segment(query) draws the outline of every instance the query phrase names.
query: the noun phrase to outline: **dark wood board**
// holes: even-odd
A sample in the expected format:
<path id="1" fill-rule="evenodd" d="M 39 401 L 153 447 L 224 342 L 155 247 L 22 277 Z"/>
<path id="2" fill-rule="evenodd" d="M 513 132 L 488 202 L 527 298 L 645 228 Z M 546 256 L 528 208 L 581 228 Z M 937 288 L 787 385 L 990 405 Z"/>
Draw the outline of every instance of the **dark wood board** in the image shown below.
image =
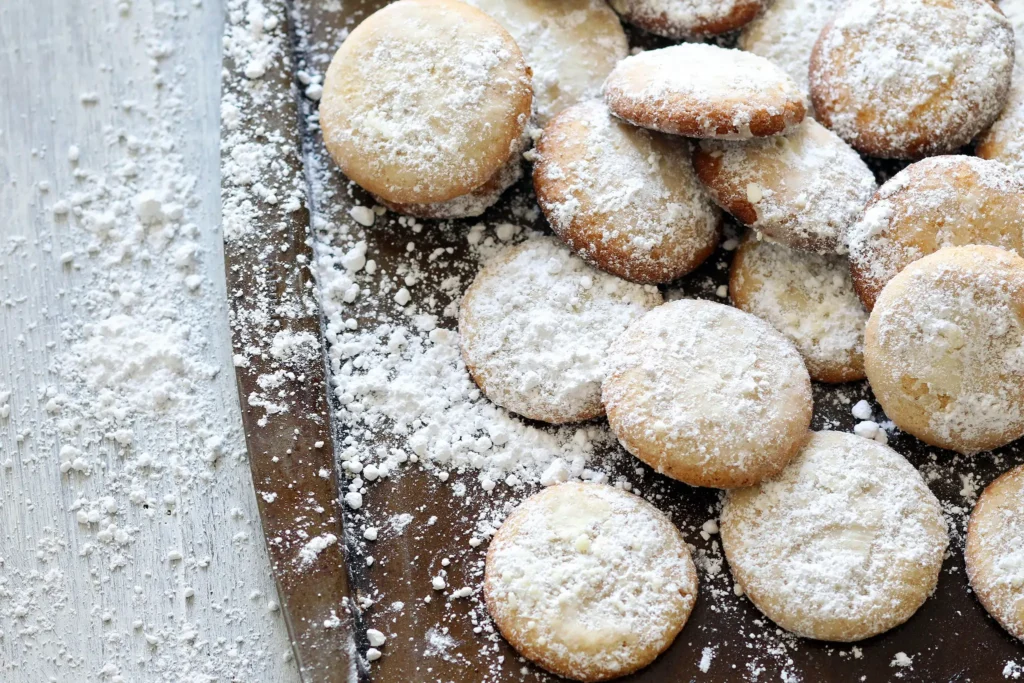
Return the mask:
<path id="1" fill-rule="evenodd" d="M 688 487 L 658 475 L 616 448 L 596 456 L 605 468 L 615 471 L 671 516 L 701 557 L 701 594 L 691 620 L 672 647 L 650 667 L 624 681 L 735 681 L 739 680 L 870 681 L 998 681 L 1008 660 L 1024 663 L 1024 648 L 989 619 L 967 587 L 962 556 L 964 527 L 971 498 L 961 491 L 982 486 L 1024 459 L 1018 446 L 969 458 L 930 448 L 900 433 L 889 444 L 922 470 L 951 520 L 951 544 L 936 593 L 908 623 L 884 635 L 849 646 L 799 639 L 780 632 L 743 597 L 734 595 L 726 564 L 717 573 L 712 566 L 722 557 L 716 536 L 701 538 L 701 524 L 718 516 L 720 492 Z M 439 570 L 441 558 L 451 558 L 448 585 L 478 587 L 486 544 L 473 549 L 467 543 L 481 510 L 508 509 L 534 489 L 499 485 L 492 494 L 483 494 L 473 471 L 454 473 L 446 483 L 416 465 L 407 465 L 399 474 L 369 486 L 362 509 L 343 511 L 346 527 L 353 531 L 407 511 L 417 520 L 406 534 L 384 534 L 371 545 L 350 531 L 345 544 L 349 587 L 361 606 L 350 613 L 360 679 L 379 681 L 499 681 L 544 680 L 550 677 L 524 661 L 495 635 L 477 599 L 449 600 L 430 591 L 429 578 Z M 314 102 L 301 100 L 301 140 L 315 226 L 314 249 L 345 243 L 329 226 L 344 225 L 367 241 L 380 274 L 393 273 L 401 263 L 415 261 L 425 277 L 420 289 L 431 289 L 455 271 L 466 284 L 478 265 L 466 245 L 471 225 L 507 220 L 549 233 L 542 217 L 530 218 L 524 210 L 534 203 L 528 177 L 480 219 L 427 224 L 420 233 L 397 224 L 392 213 L 364 231 L 347 216 L 352 205 L 373 206 L 372 199 L 348 182 L 328 161 L 317 129 Z M 350 29 L 384 3 L 377 0 L 301 0 L 293 13 L 296 68 L 320 75 Z M 836 388 L 816 384 L 814 427 L 850 431 L 856 422 L 849 409 L 860 398 L 873 399 L 865 382 Z M 717 286 L 726 282 L 731 253 L 722 248 L 698 271 L 667 288 L 667 294 L 714 299 Z M 392 319 L 396 311 L 388 296 L 375 293 L 353 306 L 353 315 L 362 326 Z M 367 627 L 389 634 L 383 658 L 369 665 L 364 659 Z M 309 393 L 310 406 L 324 400 L 323 377 L 310 379 L 296 391 Z M 291 436 L 280 431 L 276 448 L 272 436 L 255 444 L 259 453 L 282 448 Z M 450 640 L 442 652 L 430 646 L 425 636 L 444 628 Z M 436 248 L 452 249 L 444 269 L 426 258 Z M 334 425 L 335 443 L 343 443 L 349 426 L 337 420 Z M 893 666 L 894 656 L 901 651 L 912 657 L 912 667 Z M 874 164 L 882 179 L 897 169 L 890 164 Z M 630 32 L 631 43 L 650 46 L 654 41 Z M 706 648 L 714 654 L 706 672 L 699 667 Z M 465 484 L 466 496 L 452 496 L 454 482 Z M 437 291 L 439 309 L 451 300 Z M 393 435 L 381 432 L 381 443 L 393 443 Z M 412 240 L 418 248 L 410 256 L 404 247 Z M 294 240 L 305 243 L 305 234 L 296 228 Z M 368 553 L 378 559 L 367 567 Z M 306 680 L 335 680 L 311 675 Z M 286 267 L 284 254 L 274 257 Z"/>

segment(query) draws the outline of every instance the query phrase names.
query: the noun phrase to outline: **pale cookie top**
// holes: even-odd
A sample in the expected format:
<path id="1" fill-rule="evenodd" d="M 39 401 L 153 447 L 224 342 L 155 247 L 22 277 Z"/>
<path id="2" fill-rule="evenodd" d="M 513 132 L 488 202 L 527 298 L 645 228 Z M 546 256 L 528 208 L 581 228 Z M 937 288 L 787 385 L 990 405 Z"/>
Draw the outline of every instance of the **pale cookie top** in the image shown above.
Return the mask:
<path id="1" fill-rule="evenodd" d="M 1005 473 L 989 485 L 979 499 L 971 516 L 965 551 L 968 575 L 972 587 L 987 610 L 1015 637 L 1024 640 L 1024 466 L 1020 466 Z"/>
<path id="2" fill-rule="evenodd" d="M 527 499 L 506 520 L 492 540 L 487 558 L 484 587 L 488 608 L 504 636 L 525 656 L 560 674 L 583 680 L 601 680 L 630 672 L 649 663 L 670 644 L 684 624 L 696 600 L 697 578 L 687 545 L 671 522 L 658 509 L 636 496 L 606 485 L 570 483 L 551 487 Z"/>
<path id="3" fill-rule="evenodd" d="M 609 76 L 604 87 L 605 99 L 615 114 L 637 125 L 680 135 L 729 139 L 743 139 L 782 132 L 803 120 L 807 106 L 806 96 L 784 71 L 764 58 L 743 51 L 693 43 L 642 52 L 622 60 Z"/>
<path id="4" fill-rule="evenodd" d="M 990 244 L 1020 252 L 1024 247 L 1024 179 L 1002 164 L 962 155 L 930 157 L 912 164 L 882 185 L 867 207 L 862 218 L 848 230 L 849 253 L 857 292 L 870 309 L 885 284 L 910 263 L 943 247 L 971 244 Z"/>
<path id="5" fill-rule="evenodd" d="M 855 641 L 881 633 L 907 620 L 935 588 L 949 537 L 939 503 L 915 468 L 902 456 L 886 446 L 849 433 L 815 432 L 809 442 L 780 475 L 755 487 L 730 492 L 722 511 L 721 528 L 724 549 L 732 572 L 755 605 L 782 627 L 803 636 L 834 641 Z"/>
<path id="6" fill-rule="evenodd" d="M 992 246 L 948 247 L 910 264 L 885 287 L 872 313 L 866 333 L 866 371 L 876 395 L 889 417 L 901 427 L 930 443 L 968 453 L 995 448 L 1024 434 L 1024 258 Z"/>
<path id="7" fill-rule="evenodd" d="M 459 328 L 464 359 L 477 383 L 494 403 L 530 418 L 556 423 L 589 419 L 601 415 L 600 386 L 605 374 L 605 354 L 610 344 L 631 321 L 662 302 L 657 289 L 632 283 L 591 268 L 552 237 L 535 237 L 499 255 L 480 272 L 464 296 L 460 310 Z"/>
<path id="8" fill-rule="evenodd" d="M 695 38 L 723 33 L 733 30 L 749 22 L 767 5 L 767 0 L 611 0 L 611 6 L 629 22 L 653 33 L 674 39 Z"/>
<path id="9" fill-rule="evenodd" d="M 955 149 L 966 144 L 997 117 L 1004 104 L 1014 60 L 1013 31 L 1009 21 L 988 0 L 861 0 L 845 3 L 822 33 L 813 51 L 810 72 L 811 90 L 817 117 L 860 151 L 877 156 L 912 158 Z"/>
<path id="10" fill-rule="evenodd" d="M 717 243 L 720 215 L 698 182 L 691 163 L 689 142 L 634 127 L 615 119 L 601 101 L 587 101 L 564 112 L 550 124 L 539 144 L 534 179 L 538 200 L 554 230 L 587 259 L 618 275 L 642 282 L 663 282 L 679 277 L 703 261 Z"/>
<path id="11" fill-rule="evenodd" d="M 812 49 L 821 31 L 842 4 L 842 0 L 774 0 L 764 12 L 743 27 L 738 40 L 738 47 L 768 59 L 783 69 L 805 92 L 809 92 L 808 71 Z"/>
<path id="12" fill-rule="evenodd" d="M 713 485 L 725 488 L 752 483 L 783 467 L 807 431 L 811 410 L 810 381 L 802 360 L 793 345 L 767 322 L 729 306 L 700 300 L 677 300 L 658 307 L 630 325 L 609 350 L 609 372 L 601 391 L 612 429 L 630 452 L 670 475 L 692 484 Z"/>
<path id="13" fill-rule="evenodd" d="M 556 114 L 582 100 L 600 96 L 601 85 L 616 63 L 628 54 L 628 42 L 618 18 L 604 0 L 466 0 L 495 19 L 509 31 L 522 51 L 526 61 L 533 73 L 534 107 L 538 123 L 542 126 Z"/>
<path id="14" fill-rule="evenodd" d="M 868 316 L 853 288 L 848 262 L 839 255 L 826 256 L 794 250 L 751 237 L 744 241 L 734 258 L 729 288 L 730 295 L 738 307 L 769 322 L 793 342 L 804 358 L 812 378 L 821 381 L 840 382 L 863 378 L 863 337 Z"/>
<path id="15" fill-rule="evenodd" d="M 496 22 L 475 8 L 453 0 L 401 0 L 371 15 L 351 33 L 336 53 L 326 74 L 320 112 L 325 142 L 332 156 L 349 178 L 384 199 L 397 204 L 442 202 L 460 196 L 487 182 L 508 160 L 526 124 L 532 99 L 529 71 L 513 38 Z"/>
<path id="16" fill-rule="evenodd" d="M 874 176 L 859 154 L 834 133 L 813 120 L 809 119 L 787 134 L 744 142 L 703 140 L 695 159 L 696 170 L 717 203 L 749 226 L 777 241 L 792 247 L 813 251 L 835 253 L 844 241 L 846 229 L 858 219 L 877 186 Z"/>

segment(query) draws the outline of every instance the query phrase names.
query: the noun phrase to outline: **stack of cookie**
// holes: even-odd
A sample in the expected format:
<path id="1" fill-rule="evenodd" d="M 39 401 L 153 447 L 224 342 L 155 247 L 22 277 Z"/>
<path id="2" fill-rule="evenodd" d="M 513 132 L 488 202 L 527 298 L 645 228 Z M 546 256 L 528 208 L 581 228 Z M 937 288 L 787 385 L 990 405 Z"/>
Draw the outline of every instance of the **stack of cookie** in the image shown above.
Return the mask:
<path id="1" fill-rule="evenodd" d="M 860 0 L 800 1 L 610 0 L 623 20 L 664 37 L 693 40 L 743 27 L 736 49 L 688 42 L 628 56 L 623 28 L 603 0 L 470 0 L 401 0 L 368 18 L 344 41 L 327 74 L 319 113 L 328 149 L 346 174 L 396 211 L 429 217 L 478 216 L 518 177 L 527 136 L 537 202 L 556 236 L 534 236 L 489 262 L 463 296 L 458 326 L 466 368 L 489 400 L 526 418 L 557 424 L 605 418 L 623 448 L 653 468 L 688 485 L 728 489 L 721 520 L 723 544 L 737 585 L 779 626 L 804 637 L 849 642 L 881 633 L 908 620 L 936 587 L 949 536 L 938 502 L 912 465 L 883 443 L 837 432 L 809 432 L 813 408 L 811 383 L 867 380 L 893 423 L 928 444 L 973 455 L 1024 437 L 1024 258 L 1024 104 L 1011 20 L 987 0 Z M 501 632 L 521 653 L 552 672 L 580 680 L 605 680 L 646 666 L 671 643 L 688 618 L 698 587 L 688 548 L 667 518 L 639 498 L 607 486 L 564 483 L 531 497 L 510 516 L 491 544 L 485 580 L 487 604 Z M 980 500 L 967 544 L 969 574 L 983 603 L 1014 635 L 1024 635 L 1024 470 L 1001 477 Z M 750 230 L 738 240 L 729 280 L 730 305 L 696 300 L 665 301 L 659 288 L 698 268 L 720 245 L 724 211 Z M 864 156 L 915 161 L 879 188 Z M 1004 7 L 1024 32 L 1024 1 L 1006 0 Z M 955 154 L 980 135 L 979 157 Z"/>

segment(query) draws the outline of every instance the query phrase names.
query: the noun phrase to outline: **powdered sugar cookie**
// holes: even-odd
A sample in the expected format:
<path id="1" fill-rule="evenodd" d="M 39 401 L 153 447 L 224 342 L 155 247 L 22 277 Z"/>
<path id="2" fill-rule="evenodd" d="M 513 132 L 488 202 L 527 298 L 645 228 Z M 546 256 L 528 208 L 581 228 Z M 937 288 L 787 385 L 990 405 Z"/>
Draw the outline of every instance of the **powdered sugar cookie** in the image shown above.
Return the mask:
<path id="1" fill-rule="evenodd" d="M 820 32 L 832 17 L 841 4 L 841 0 L 774 0 L 764 12 L 743 27 L 738 39 L 738 47 L 766 58 L 784 70 L 804 92 L 809 92 L 808 74 L 811 52 Z"/>
<path id="2" fill-rule="evenodd" d="M 701 142 L 694 156 L 695 170 L 716 203 L 744 223 L 773 240 L 794 248 L 824 253 L 837 251 L 849 226 L 856 221 L 876 188 L 874 175 L 857 153 L 835 134 L 809 118 L 796 129 L 784 135 L 743 142 L 707 140 Z"/>
<path id="3" fill-rule="evenodd" d="M 400 0 L 369 16 L 347 38 L 333 58 L 325 77 L 319 115 L 327 149 L 348 177 L 372 193 L 393 204 L 424 204 L 444 202 L 470 193 L 491 180 L 515 150 L 531 111 L 530 73 L 514 40 L 499 24 L 479 10 L 454 0 Z"/>
<path id="4" fill-rule="evenodd" d="M 803 357 L 812 380 L 825 382 L 844 382 L 864 379 L 863 335 L 868 316 L 854 290 L 847 261 L 839 255 L 826 256 L 797 251 L 747 235 L 732 260 L 728 295 L 737 307 L 769 322 L 792 342 Z"/>
<path id="5" fill-rule="evenodd" d="M 885 284 L 911 262 L 943 247 L 971 244 L 989 244 L 1024 253 L 1024 179 L 998 163 L 965 156 L 941 156 L 923 160 L 909 166 L 883 185 L 869 203 L 863 217 L 849 231 L 849 253 L 855 288 L 869 311 Z"/>
<path id="6" fill-rule="evenodd" d="M 682 44 L 640 53 L 622 60 L 610 74 L 604 86 L 605 99 L 614 114 L 635 125 L 668 133 L 700 138 L 743 139 L 773 135 L 785 131 L 803 121 L 807 108 L 806 97 L 795 83 L 777 66 L 757 55 L 705 44 Z"/>
<path id="7" fill-rule="evenodd" d="M 1015 64 L 1008 101 L 1000 116 L 988 131 L 979 138 L 976 153 L 982 158 L 995 160 L 1009 165 L 1019 172 L 1024 172 L 1024 0 L 1001 0 L 999 6 L 1013 26 L 1016 39 Z"/>
<path id="8" fill-rule="evenodd" d="M 534 107 L 538 124 L 543 126 L 555 115 L 579 101 L 600 96 L 601 85 L 616 63 L 628 54 L 628 42 L 618 18 L 604 0 L 467 0 L 496 20 L 509 31 L 523 52 L 525 59 L 533 74 Z"/>
<path id="9" fill-rule="evenodd" d="M 1000 476 L 988 486 L 978 500 L 971 516 L 966 539 L 965 554 L 967 573 L 971 586 L 988 613 L 1016 638 L 1024 641 L 1024 466 L 1020 466 Z"/>
<path id="10" fill-rule="evenodd" d="M 734 30 L 748 23 L 769 4 L 768 0 L 611 0 L 612 7 L 628 22 L 654 34 L 674 39 L 699 38 L 723 33 Z"/>
<path id="11" fill-rule="evenodd" d="M 647 666 L 670 645 L 685 624 L 697 598 L 697 576 L 689 549 L 677 529 L 662 513 L 641 498 L 614 487 L 597 484 L 565 483 L 548 488 L 526 500 L 507 518 L 490 543 L 485 570 L 484 591 L 487 607 L 501 633 L 522 655 L 555 674 L 581 681 L 600 681 L 622 676 Z"/>
<path id="12" fill-rule="evenodd" d="M 629 283 L 591 268 L 551 237 L 535 238 L 510 249 L 485 266 L 464 295 L 460 309 L 459 328 L 463 358 L 475 382 L 491 401 L 525 417 L 552 423 L 581 421 L 601 416 L 600 384 L 604 376 L 605 350 L 630 322 L 661 302 L 661 295 L 652 287 Z"/>
<path id="13" fill-rule="evenodd" d="M 712 253 L 719 240 L 720 215 L 699 184 L 691 166 L 689 142 L 630 126 L 612 117 L 602 102 L 590 101 L 576 105 L 557 116 L 546 129 L 538 145 L 533 180 L 539 204 L 557 235 L 589 263 L 626 279 L 643 283 L 669 282 L 693 270 Z"/>
<path id="14" fill-rule="evenodd" d="M 1014 60 L 1013 29 L 1004 15 L 989 0 L 860 0 L 846 3 L 823 30 L 813 50 L 809 74 L 812 99 L 817 118 L 861 152 L 873 156 L 911 159 L 955 150 L 969 142 L 996 119 L 1006 102 Z"/>
<path id="15" fill-rule="evenodd" d="M 610 427 L 626 450 L 664 474 L 696 486 L 727 488 L 752 485 L 780 471 L 799 449 L 807 435 L 812 409 L 809 377 L 799 354 L 790 342 L 767 323 L 737 309 L 708 301 L 680 300 L 659 306 L 631 324 L 609 349 L 609 370 L 601 389 Z"/>
<path id="16" fill-rule="evenodd" d="M 851 434 L 827 431 L 814 433 L 796 458 L 775 478 L 748 489 L 730 491 L 723 508 L 720 525 L 723 547 L 733 576 L 756 607 L 782 628 L 804 637 L 848 643 L 873 636 L 905 623 L 935 589 L 949 537 L 939 503 L 915 468 L 905 458 L 883 444 Z"/>
<path id="17" fill-rule="evenodd" d="M 897 426 L 929 444 L 968 454 L 1000 447 L 1024 435 L 1024 259 L 994 246 L 947 247 L 910 264 L 886 285 L 871 314 L 865 334 L 865 370 L 873 391 L 885 413 Z"/>

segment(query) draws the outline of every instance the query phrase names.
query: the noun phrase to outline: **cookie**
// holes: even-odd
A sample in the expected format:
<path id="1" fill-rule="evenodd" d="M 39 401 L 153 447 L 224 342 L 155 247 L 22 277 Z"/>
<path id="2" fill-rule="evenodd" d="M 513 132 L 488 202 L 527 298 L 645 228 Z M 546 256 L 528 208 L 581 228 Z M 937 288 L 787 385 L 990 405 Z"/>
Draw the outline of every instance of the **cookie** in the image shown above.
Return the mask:
<path id="1" fill-rule="evenodd" d="M 1011 22 L 1016 39 L 1016 60 L 1007 103 L 996 122 L 979 138 L 975 153 L 982 158 L 999 161 L 1011 166 L 1018 172 L 1024 172 L 1024 0 L 1001 0 L 999 7 Z"/>
<path id="2" fill-rule="evenodd" d="M 748 234 L 739 247 L 733 259 L 730 272 L 729 295 L 735 306 L 770 323 L 793 343 L 801 354 L 812 380 L 833 383 L 864 380 L 863 347 L 864 329 L 868 316 L 854 290 L 847 261 L 839 255 L 821 255 L 798 251 L 762 240 Z"/>
<path id="3" fill-rule="evenodd" d="M 793 248 L 824 253 L 836 253 L 842 244 L 847 228 L 860 217 L 864 207 L 876 189 L 874 175 L 857 153 L 838 136 L 809 118 L 794 130 L 784 135 L 742 142 L 702 140 L 694 155 L 694 164 L 697 174 L 716 203 L 739 220 L 772 240 Z"/>
<path id="4" fill-rule="evenodd" d="M 725 0 L 712 2 L 708 0 L 610 0 L 613 8 L 626 21 L 646 31 L 671 39 L 692 39 L 721 34 L 740 28 L 752 20 L 769 4 L 769 0 Z"/>
<path id="5" fill-rule="evenodd" d="M 1024 253 L 1024 179 L 999 163 L 965 156 L 931 157 L 911 165 L 884 184 L 869 203 L 861 220 L 850 228 L 848 235 L 850 261 L 855 288 L 869 311 L 885 284 L 910 263 L 943 247 L 971 244 L 988 244 Z"/>
<path id="6" fill-rule="evenodd" d="M 993 246 L 947 247 L 913 262 L 888 283 L 877 300 L 865 332 L 865 370 L 873 392 L 888 417 L 900 428 L 929 444 L 969 454 L 1000 447 L 1024 435 L 1024 258 Z"/>
<path id="7" fill-rule="evenodd" d="M 738 38 L 737 45 L 742 49 L 766 58 L 784 70 L 804 92 L 809 92 L 808 74 L 811 52 L 821 31 L 841 5 L 841 0 L 774 0 L 761 14 L 744 26 Z"/>
<path id="8" fill-rule="evenodd" d="M 580 681 L 601 681 L 622 676 L 647 666 L 671 644 L 686 622 L 697 598 L 697 574 L 687 545 L 676 527 L 659 511 L 641 498 L 614 487 L 598 484 L 563 483 L 531 496 L 509 515 L 491 541 L 485 565 L 484 592 L 487 608 L 502 635 L 520 654 L 555 674 Z"/>
<path id="9" fill-rule="evenodd" d="M 551 423 L 575 422 L 599 417 L 603 412 L 600 396 L 606 352 L 612 341 L 635 319 L 662 302 L 656 288 L 630 283 L 591 268 L 552 237 L 538 237 L 505 251 L 485 266 L 463 296 L 459 313 L 460 344 L 464 361 L 475 382 L 492 402 L 524 417 Z"/>
<path id="10" fill-rule="evenodd" d="M 967 574 L 971 587 L 988 613 L 1014 637 L 1024 641 L 1024 466 L 1019 466 L 1000 476 L 987 487 L 979 498 L 971 515 L 966 538 L 965 553 Z"/>
<path id="11" fill-rule="evenodd" d="M 759 610 L 781 627 L 802 637 L 841 642 L 858 641 L 887 631 L 909 620 L 936 587 L 949 536 L 939 503 L 917 471 L 903 456 L 878 442 L 844 432 L 815 432 L 796 458 L 778 476 L 755 487 L 728 492 L 720 522 L 723 547 L 733 578 Z"/>
<path id="12" fill-rule="evenodd" d="M 601 101 L 590 101 L 573 106 L 556 117 L 546 128 L 538 144 L 533 176 L 538 203 L 556 234 L 590 264 L 631 281 L 651 284 L 671 281 L 695 269 L 714 251 L 720 236 L 721 215 L 701 187 L 692 168 L 689 142 L 628 125 L 612 117 Z"/>
<path id="13" fill-rule="evenodd" d="M 803 121 L 807 108 L 807 99 L 793 80 L 769 61 L 756 55 L 706 44 L 682 44 L 640 53 L 622 60 L 610 74 L 604 85 L 605 100 L 614 114 L 635 125 L 667 133 L 698 138 L 743 139 L 773 135 L 783 132 Z"/>
<path id="14" fill-rule="evenodd" d="M 965 145 L 996 119 L 1006 102 L 1014 60 L 1013 26 L 989 0 L 859 0 L 844 4 L 822 32 L 813 49 L 809 73 L 812 101 L 818 120 L 836 132 L 860 152 L 877 157 L 911 159 L 953 151 Z"/>
<path id="15" fill-rule="evenodd" d="M 785 337 L 764 321 L 730 306 L 700 300 L 679 300 L 657 307 L 631 324 L 609 349 L 609 370 L 601 388 L 610 428 L 626 450 L 663 474 L 695 486 L 723 488 L 750 486 L 780 471 L 798 451 L 806 437 L 813 409 L 809 376 L 799 353 Z"/>
<path id="16" fill-rule="evenodd" d="M 542 126 L 558 113 L 578 102 L 600 96 L 601 85 L 616 63 L 628 54 L 628 41 L 617 16 L 603 0 L 467 0 L 471 4 L 484 11 L 508 30 L 518 44 L 533 75 L 534 109 L 537 123 Z"/>
<path id="17" fill-rule="evenodd" d="M 479 10 L 454 0 L 400 0 L 371 15 L 353 30 L 335 54 L 326 73 L 319 112 L 326 147 L 344 174 L 368 191 L 393 205 L 443 203 L 472 192 L 492 179 L 516 149 L 531 111 L 530 72 L 515 41 L 498 23 Z"/>

